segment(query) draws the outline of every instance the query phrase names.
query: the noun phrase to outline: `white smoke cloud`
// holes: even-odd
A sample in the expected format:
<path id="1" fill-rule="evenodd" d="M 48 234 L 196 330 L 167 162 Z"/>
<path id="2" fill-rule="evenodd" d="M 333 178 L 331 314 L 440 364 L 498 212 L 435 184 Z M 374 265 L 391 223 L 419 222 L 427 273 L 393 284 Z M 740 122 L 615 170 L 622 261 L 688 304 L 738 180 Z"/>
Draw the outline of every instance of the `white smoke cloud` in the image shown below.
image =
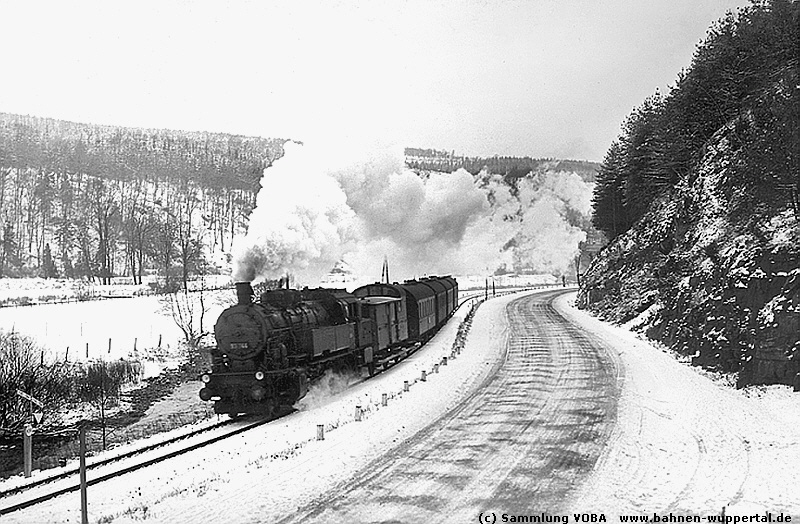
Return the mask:
<path id="1" fill-rule="evenodd" d="M 261 278 L 276 278 L 288 274 L 324 274 L 344 253 L 348 242 L 352 237 L 353 211 L 346 204 L 347 197 L 335 180 L 329 176 L 314 157 L 303 153 L 303 146 L 287 142 L 284 156 L 264 172 L 255 208 L 250 218 L 248 232 L 243 245 L 238 247 L 235 256 L 234 280 L 251 281 Z"/>
<path id="2" fill-rule="evenodd" d="M 591 212 L 592 185 L 585 183 L 576 173 L 555 172 L 547 171 L 525 179 L 520 186 L 519 198 L 523 211 L 520 231 L 517 237 L 517 248 L 515 252 L 515 267 L 535 270 L 546 273 L 569 273 L 569 267 L 578 251 L 578 243 L 586 239 L 586 234 L 577 223 L 570 223 L 570 219 L 581 219 L 585 222 Z"/>
<path id="3" fill-rule="evenodd" d="M 476 178 L 464 170 L 420 176 L 405 167 L 402 148 L 373 148 L 355 152 L 339 147 L 334 151 L 289 144 L 284 157 L 266 170 L 245 244 L 238 252 L 235 278 L 245 280 L 279 277 L 291 272 L 300 284 L 314 285 L 338 260 L 344 260 L 355 274 L 370 282 L 378 278 L 384 255 L 389 259 L 394 281 L 431 274 L 488 274 L 499 270 L 567 274 L 579 243 L 585 236 L 578 222 L 586 222 L 590 211 L 592 186 L 573 173 L 544 172 L 520 180 L 513 190 L 500 176 L 483 173 Z"/>

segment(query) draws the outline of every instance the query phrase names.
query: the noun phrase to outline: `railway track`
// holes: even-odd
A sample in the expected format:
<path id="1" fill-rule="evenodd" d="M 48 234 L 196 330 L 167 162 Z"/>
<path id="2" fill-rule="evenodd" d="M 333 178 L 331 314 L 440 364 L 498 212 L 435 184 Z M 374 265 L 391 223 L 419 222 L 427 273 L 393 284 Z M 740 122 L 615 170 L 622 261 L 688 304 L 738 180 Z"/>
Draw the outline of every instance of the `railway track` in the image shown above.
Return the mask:
<path id="1" fill-rule="evenodd" d="M 214 443 L 270 422 L 276 418 L 261 418 L 254 420 L 229 420 L 179 436 L 117 456 L 95 461 L 87 465 L 87 472 L 92 472 L 87 481 L 87 485 L 91 486 L 112 478 L 131 472 Z M 73 468 L 62 473 L 54 475 L 0 492 L 0 515 L 11 513 L 80 489 L 78 478 L 78 468 Z"/>
<path id="2" fill-rule="evenodd" d="M 147 452 L 160 447 L 185 439 L 190 438 L 198 434 L 209 431 L 230 424 L 232 420 L 224 420 L 198 429 L 185 434 L 180 434 L 161 441 L 126 451 L 118 455 L 104 457 L 100 457 L 95 460 L 87 458 L 87 471 L 99 467 L 118 461 L 123 460 L 135 455 Z M 0 500 L 6 497 L 17 494 L 30 489 L 74 475 L 78 474 L 79 470 L 78 466 L 74 466 L 60 472 L 44 474 L 41 477 L 32 479 L 22 484 L 4 489 L 0 489 Z"/>

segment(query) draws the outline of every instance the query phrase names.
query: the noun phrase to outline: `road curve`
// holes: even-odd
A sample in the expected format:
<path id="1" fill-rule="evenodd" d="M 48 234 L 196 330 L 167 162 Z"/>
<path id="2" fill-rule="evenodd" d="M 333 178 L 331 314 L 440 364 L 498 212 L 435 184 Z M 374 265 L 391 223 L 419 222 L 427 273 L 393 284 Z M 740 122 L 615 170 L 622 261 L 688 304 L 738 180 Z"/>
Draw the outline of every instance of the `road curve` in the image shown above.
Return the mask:
<path id="1" fill-rule="evenodd" d="M 564 511 L 574 490 L 592 470 L 612 430 L 616 416 L 620 368 L 602 343 L 571 323 L 556 311 L 551 302 L 566 291 L 560 290 L 525 296 L 511 302 L 506 309 L 510 328 L 505 359 L 497 365 L 496 371 L 470 396 L 404 444 L 369 464 L 360 474 L 280 522 L 473 522 L 482 511 L 513 515 L 554 514 Z"/>

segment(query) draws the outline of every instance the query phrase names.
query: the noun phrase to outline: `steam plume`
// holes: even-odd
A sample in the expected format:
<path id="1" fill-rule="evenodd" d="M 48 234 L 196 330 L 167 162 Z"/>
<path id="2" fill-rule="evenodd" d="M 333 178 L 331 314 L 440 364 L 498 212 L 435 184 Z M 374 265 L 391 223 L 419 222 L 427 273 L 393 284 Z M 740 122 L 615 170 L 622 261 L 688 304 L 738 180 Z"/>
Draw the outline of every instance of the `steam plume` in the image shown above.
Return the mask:
<path id="1" fill-rule="evenodd" d="M 354 273 L 375 281 L 385 255 L 389 257 L 393 277 L 399 279 L 430 274 L 486 274 L 501 270 L 566 274 L 588 221 L 592 187 L 574 173 L 544 172 L 519 180 L 513 189 L 500 176 L 483 173 L 476 177 L 463 170 L 420 176 L 405 167 L 402 148 L 384 148 L 357 152 L 329 151 L 288 143 L 285 156 L 265 171 L 255 210 L 251 216 L 249 233 L 236 258 L 235 279 L 277 278 L 291 271 L 301 283 L 313 285 L 340 260 L 345 260 Z"/>

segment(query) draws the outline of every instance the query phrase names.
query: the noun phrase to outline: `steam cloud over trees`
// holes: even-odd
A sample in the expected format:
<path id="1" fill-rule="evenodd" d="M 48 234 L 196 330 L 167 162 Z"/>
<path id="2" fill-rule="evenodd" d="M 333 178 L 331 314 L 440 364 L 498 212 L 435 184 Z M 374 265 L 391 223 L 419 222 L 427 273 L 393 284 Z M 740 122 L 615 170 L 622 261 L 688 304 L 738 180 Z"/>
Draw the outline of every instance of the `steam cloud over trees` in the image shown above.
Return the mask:
<path id="1" fill-rule="evenodd" d="M 414 172 L 406 166 L 402 149 L 386 148 L 345 154 L 324 151 L 311 145 L 286 144 L 286 155 L 265 171 L 246 241 L 236 256 L 235 279 L 279 278 L 290 271 L 300 282 L 312 285 L 341 259 L 348 263 L 358 277 L 372 280 L 385 255 L 389 257 L 396 278 L 406 278 L 434 273 L 479 274 L 516 271 L 566 274 L 588 227 L 592 186 L 575 173 L 544 170 L 514 179 L 482 171 L 474 176 L 463 168 L 450 172 Z"/>

